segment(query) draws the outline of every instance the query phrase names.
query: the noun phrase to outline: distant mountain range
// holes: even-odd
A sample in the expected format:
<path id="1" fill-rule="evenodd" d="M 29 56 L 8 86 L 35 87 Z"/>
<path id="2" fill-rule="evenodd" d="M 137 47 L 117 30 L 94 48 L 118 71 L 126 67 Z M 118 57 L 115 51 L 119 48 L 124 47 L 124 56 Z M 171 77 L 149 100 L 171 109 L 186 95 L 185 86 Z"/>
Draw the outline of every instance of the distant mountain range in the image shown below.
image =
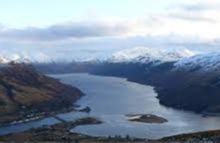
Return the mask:
<path id="1" fill-rule="evenodd" d="M 54 62 L 58 63 L 63 62 L 70 62 L 74 61 L 79 62 L 106 62 L 133 62 L 140 62 L 144 63 L 152 61 L 164 62 L 169 61 L 176 61 L 181 59 L 185 57 L 189 57 L 195 55 L 195 53 L 187 49 L 160 49 L 160 50 L 152 48 L 142 47 L 137 47 L 133 48 L 127 49 L 113 53 L 109 58 L 105 59 L 100 59 L 97 57 L 96 59 L 88 60 L 90 58 L 86 57 L 84 60 L 82 56 L 82 58 L 77 60 L 68 56 L 68 52 L 67 56 L 62 58 L 62 60 L 58 60 L 55 56 L 53 57 L 48 57 L 47 60 L 42 59 L 34 57 L 25 56 L 21 54 L 17 54 L 7 55 L 0 54 L 0 62 L 3 63 L 7 63 L 12 61 L 16 62 L 35 63 L 47 63 Z"/>
<path id="2" fill-rule="evenodd" d="M 143 64 L 154 63 L 154 65 L 160 64 L 168 62 L 173 62 L 173 70 L 180 71 L 185 71 L 192 72 L 194 69 L 194 72 L 199 72 L 200 74 L 210 72 L 218 72 L 220 69 L 220 52 L 218 53 L 207 53 L 199 54 L 195 52 L 191 51 L 187 49 L 173 50 L 161 50 L 143 47 L 136 47 L 138 48 L 124 50 L 117 52 L 110 58 L 108 62 L 113 63 L 139 63 Z"/>
<path id="3" fill-rule="evenodd" d="M 18 63 L 31 63 L 31 59 L 23 57 L 19 55 L 12 55 L 11 57 L 7 57 L 3 55 L 0 55 L 0 64 L 6 64 L 11 62 Z"/>

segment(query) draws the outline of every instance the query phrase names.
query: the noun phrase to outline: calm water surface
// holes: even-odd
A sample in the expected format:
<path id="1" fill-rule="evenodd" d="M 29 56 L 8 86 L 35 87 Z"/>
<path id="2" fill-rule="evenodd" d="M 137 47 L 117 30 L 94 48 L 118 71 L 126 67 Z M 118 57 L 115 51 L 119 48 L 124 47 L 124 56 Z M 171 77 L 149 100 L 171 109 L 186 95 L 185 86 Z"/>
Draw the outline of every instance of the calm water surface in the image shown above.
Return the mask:
<path id="1" fill-rule="evenodd" d="M 216 129 L 220 129 L 220 117 L 204 117 L 193 113 L 176 110 L 160 105 L 156 97 L 157 94 L 154 92 L 153 87 L 127 81 L 121 78 L 96 76 L 87 74 L 65 74 L 61 75 L 54 75 L 52 76 L 59 79 L 63 82 L 77 87 L 87 94 L 76 103 L 82 107 L 89 106 L 92 110 L 89 114 L 72 112 L 59 115 L 61 117 L 67 120 L 71 120 L 79 118 L 79 117 L 92 116 L 100 118 L 105 123 L 98 125 L 79 126 L 71 131 L 94 136 L 112 136 L 119 135 L 124 136 L 129 135 L 134 137 L 154 139 L 177 134 Z M 53 118 L 46 118 L 46 119 L 18 125 L 0 128 L 0 134 L 23 131 L 31 128 L 35 128 L 44 125 L 49 125 L 59 122 Z M 131 122 L 127 120 L 126 114 L 139 114 L 154 114 L 160 116 L 169 120 L 169 122 L 162 124 L 148 124 Z"/>
<path id="2" fill-rule="evenodd" d="M 60 75 L 55 77 L 62 80 L 63 82 L 79 87 L 87 96 L 83 97 L 78 103 L 79 105 L 84 106 L 89 106 L 92 110 L 89 116 L 99 117 L 105 123 L 100 125 L 96 125 L 80 126 L 72 130 L 73 131 L 95 136 L 109 136 L 120 135 L 125 136 L 127 134 L 131 136 L 145 138 L 149 138 L 153 139 L 176 134 L 183 133 L 208 130 L 213 129 L 220 129 L 220 117 L 203 117 L 200 115 L 164 107 L 165 106 L 160 105 L 155 92 L 151 86 L 142 85 L 137 83 L 127 81 L 121 78 L 107 77 L 95 76 L 87 74 L 69 74 L 67 75 Z M 161 116 L 169 120 L 169 122 L 162 124 L 152 124 L 138 123 L 127 121 L 126 114 L 138 114 L 136 113 L 145 114 L 153 114 Z"/>

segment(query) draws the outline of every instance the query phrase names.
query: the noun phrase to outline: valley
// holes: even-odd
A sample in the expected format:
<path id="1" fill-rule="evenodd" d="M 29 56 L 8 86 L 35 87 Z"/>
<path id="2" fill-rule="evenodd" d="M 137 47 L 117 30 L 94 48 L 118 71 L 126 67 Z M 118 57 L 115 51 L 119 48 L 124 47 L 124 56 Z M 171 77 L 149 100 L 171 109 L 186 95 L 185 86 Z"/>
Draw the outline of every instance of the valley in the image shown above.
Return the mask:
<path id="1" fill-rule="evenodd" d="M 220 32 L 219 28 L 220 22 L 220 0 L 112 0 L 108 1 L 98 0 L 38 0 L 34 1 L 26 0 L 2 0 L 0 7 L 0 143 L 44 142 L 49 143 L 157 143 L 220 143 Z"/>
<path id="2" fill-rule="evenodd" d="M 158 94 L 158 98 L 163 105 L 182 110 L 187 110 L 206 115 L 219 115 L 220 109 L 219 107 L 220 101 L 219 95 L 220 89 L 219 71 L 220 67 L 219 65 L 220 59 L 219 53 L 214 53 L 193 55 L 188 51 L 181 56 L 173 51 L 173 53 L 153 52 L 148 49 L 144 50 L 144 48 L 138 49 L 137 48 L 130 51 L 122 51 L 113 56 L 113 58 L 106 61 L 100 61 L 63 63 L 35 64 L 36 68 L 45 73 L 88 73 L 96 75 L 122 77 L 130 81 L 153 86 Z M 165 55 L 162 59 L 161 55 Z M 140 50 L 140 52 L 136 51 Z"/>
<path id="3" fill-rule="evenodd" d="M 11 114 L 3 113 L 2 119 L 2 125 L 9 123 L 12 125 L 0 129 L 2 136 L 12 133 L 16 134 L 23 132 L 27 133 L 31 131 L 31 127 L 44 129 L 44 125 L 52 126 L 63 121 L 72 122 L 78 119 L 91 116 L 99 118 L 103 124 L 91 125 L 77 126 L 69 130 L 70 134 L 86 135 L 89 138 L 93 139 L 98 137 L 102 140 L 111 137 L 119 136 L 123 139 L 128 136 L 134 139 L 145 139 L 158 140 L 164 137 L 173 136 L 177 141 L 176 135 L 189 133 L 185 140 L 191 138 L 191 132 L 202 132 L 219 129 L 218 123 L 220 120 L 219 116 L 212 116 L 219 114 L 218 85 L 218 72 L 214 70 L 205 71 L 200 68 L 191 65 L 187 68 L 180 68 L 188 64 L 180 64 L 184 58 L 181 58 L 176 61 L 174 59 L 162 61 L 152 58 L 141 58 L 138 56 L 137 60 L 115 62 L 117 61 L 89 62 L 55 63 L 35 63 L 33 67 L 27 64 L 20 64 L 2 65 L 1 73 L 3 78 L 1 83 L 4 93 L 9 97 L 8 100 L 2 99 L 4 102 L 9 101 L 8 105 L 2 102 L 2 106 L 10 107 L 7 112 L 11 112 Z M 138 118 L 130 119 L 125 115 L 143 115 Z M 29 99 L 25 97 L 25 101 L 21 97 L 31 93 L 34 95 Z M 12 105 L 16 105 L 14 110 L 10 109 Z M 74 90 L 75 96 L 70 96 Z M 186 57 L 187 61 L 192 57 Z M 47 74 L 48 78 L 41 73 Z M 213 96 L 206 96 L 211 93 Z M 62 107 L 58 110 L 56 107 Z M 34 67 L 37 69 L 35 73 Z M 22 118 L 17 117 L 22 115 Z M 141 59 L 140 63 L 138 59 Z M 42 98 L 38 97 L 42 95 Z"/>

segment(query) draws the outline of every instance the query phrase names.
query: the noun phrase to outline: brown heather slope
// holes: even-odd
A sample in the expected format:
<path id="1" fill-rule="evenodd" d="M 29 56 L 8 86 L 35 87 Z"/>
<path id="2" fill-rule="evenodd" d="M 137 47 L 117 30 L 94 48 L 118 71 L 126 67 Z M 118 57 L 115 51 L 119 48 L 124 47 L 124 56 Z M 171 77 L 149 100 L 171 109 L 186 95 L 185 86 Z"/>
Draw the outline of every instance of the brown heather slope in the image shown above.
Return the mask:
<path id="1" fill-rule="evenodd" d="M 54 79 L 37 72 L 31 65 L 17 64 L 12 63 L 8 65 L 0 65 L 0 124 L 7 123 L 15 120 L 19 120 L 30 114 L 43 113 L 50 113 L 48 112 L 64 109 L 71 107 L 73 103 L 83 95 L 81 91 L 76 88 L 72 87 L 68 85 L 65 85 Z"/>

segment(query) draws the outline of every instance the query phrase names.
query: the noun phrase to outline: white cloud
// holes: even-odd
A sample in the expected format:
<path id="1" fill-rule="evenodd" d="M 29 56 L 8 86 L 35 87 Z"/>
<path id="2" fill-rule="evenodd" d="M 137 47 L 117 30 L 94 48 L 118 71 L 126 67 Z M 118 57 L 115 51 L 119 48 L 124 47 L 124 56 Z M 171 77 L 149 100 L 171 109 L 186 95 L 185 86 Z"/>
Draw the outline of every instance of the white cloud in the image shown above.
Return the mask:
<path id="1" fill-rule="evenodd" d="M 177 35 L 187 37 L 197 37 L 203 39 L 207 41 L 213 41 L 220 38 L 220 27 L 219 29 L 220 21 L 220 2 L 216 0 L 196 0 L 192 1 L 190 0 L 186 0 L 184 3 L 171 7 L 162 13 L 152 13 L 138 19 L 134 19 L 129 21 L 121 21 L 116 18 L 114 21 L 111 17 L 110 20 L 93 20 L 89 21 L 89 20 L 78 22 L 72 22 L 64 24 L 58 24 L 54 25 L 44 28 L 37 28 L 35 27 L 23 29 L 0 29 L 0 39 L 8 40 L 27 41 L 54 41 L 65 40 L 94 38 L 111 37 L 115 37 L 144 36 L 148 35 L 152 36 L 156 36 Z"/>
<path id="2" fill-rule="evenodd" d="M 120 24 L 114 23 L 111 24 L 107 23 L 91 23 L 82 22 L 78 23 L 74 23 L 60 24 L 54 25 L 44 28 L 29 27 L 24 29 L 1 29 L 0 32 L 0 39 L 8 40 L 12 40 L 33 41 L 47 41 L 62 40 L 76 38 L 84 38 L 99 37 L 112 36 L 119 35 L 128 31 L 128 29 L 127 25 Z"/>

